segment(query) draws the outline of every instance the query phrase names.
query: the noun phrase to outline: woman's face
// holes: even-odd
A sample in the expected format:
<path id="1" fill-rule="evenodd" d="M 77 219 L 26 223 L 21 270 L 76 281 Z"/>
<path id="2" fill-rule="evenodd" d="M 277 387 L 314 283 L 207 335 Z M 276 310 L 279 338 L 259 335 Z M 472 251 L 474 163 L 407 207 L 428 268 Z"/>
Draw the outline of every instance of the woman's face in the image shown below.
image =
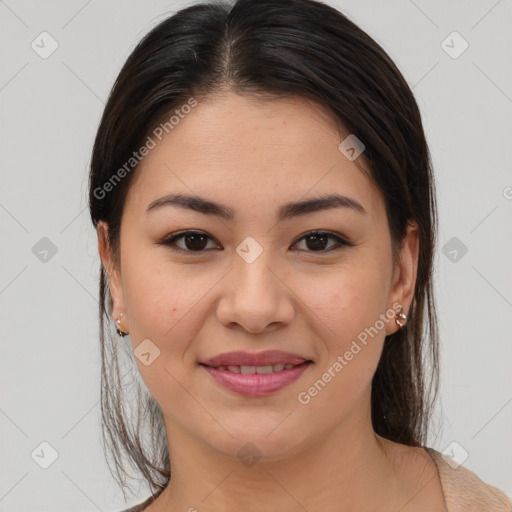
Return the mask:
<path id="1" fill-rule="evenodd" d="M 372 428 L 369 412 L 371 380 L 379 360 L 385 336 L 397 330 L 394 318 L 398 303 L 409 309 L 416 275 L 417 237 L 411 230 L 401 249 L 401 264 L 394 264 L 384 202 L 380 192 L 358 167 L 363 159 L 351 160 L 338 147 L 349 134 L 341 134 L 329 117 L 304 99 L 260 100 L 231 93 L 202 100 L 151 149 L 137 170 L 127 196 L 122 219 L 120 241 L 120 266 L 110 276 L 115 318 L 124 312 L 121 327 L 129 331 L 139 371 L 145 384 L 162 409 L 168 434 L 187 436 L 223 454 L 234 455 L 250 441 L 255 447 L 247 448 L 271 460 L 293 455 L 340 429 Z M 315 207 L 289 205 L 333 195 L 346 197 Z M 174 194 L 198 197 L 197 201 L 166 202 L 158 200 Z M 269 355 L 270 359 L 254 360 L 250 356 L 268 351 L 282 351 L 296 357 Z M 100 250 L 105 264 L 109 258 L 102 225 L 99 231 Z M 207 360 L 236 350 L 247 354 L 213 362 L 205 367 Z M 166 245 L 165 240 L 188 231 L 185 235 Z M 329 235 L 309 235 L 313 231 L 329 231 Z"/>

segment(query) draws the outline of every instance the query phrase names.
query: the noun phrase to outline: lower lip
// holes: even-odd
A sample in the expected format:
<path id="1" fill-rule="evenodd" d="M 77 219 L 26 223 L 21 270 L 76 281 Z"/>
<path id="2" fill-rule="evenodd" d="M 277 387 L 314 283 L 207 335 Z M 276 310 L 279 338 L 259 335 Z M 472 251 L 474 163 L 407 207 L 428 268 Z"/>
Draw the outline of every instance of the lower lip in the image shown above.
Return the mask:
<path id="1" fill-rule="evenodd" d="M 305 362 L 290 369 L 266 374 L 239 374 L 230 372 L 226 370 L 219 370 L 205 365 L 201 365 L 216 381 L 228 389 L 242 395 L 249 396 L 264 396 L 279 391 L 299 378 L 302 373 L 308 368 L 311 362 Z"/>

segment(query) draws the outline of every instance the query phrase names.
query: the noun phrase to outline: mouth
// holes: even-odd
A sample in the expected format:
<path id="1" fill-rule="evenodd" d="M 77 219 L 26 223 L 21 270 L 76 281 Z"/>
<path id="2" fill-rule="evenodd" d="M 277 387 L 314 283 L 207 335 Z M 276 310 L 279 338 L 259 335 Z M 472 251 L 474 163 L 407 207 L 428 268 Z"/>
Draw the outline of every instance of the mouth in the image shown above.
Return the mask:
<path id="1" fill-rule="evenodd" d="M 313 361 L 297 355 L 275 351 L 269 351 L 264 353 L 254 354 L 235 352 L 221 355 L 206 361 L 199 363 L 218 384 L 234 393 L 252 397 L 265 396 L 279 391 L 298 379 L 313 363 Z"/>

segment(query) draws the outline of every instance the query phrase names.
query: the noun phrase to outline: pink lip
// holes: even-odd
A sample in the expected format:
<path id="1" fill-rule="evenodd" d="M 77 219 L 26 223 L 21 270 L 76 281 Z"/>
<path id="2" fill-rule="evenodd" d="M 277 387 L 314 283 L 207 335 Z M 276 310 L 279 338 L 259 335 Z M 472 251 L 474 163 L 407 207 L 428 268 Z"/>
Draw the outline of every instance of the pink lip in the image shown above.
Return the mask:
<path id="1" fill-rule="evenodd" d="M 279 391 L 299 378 L 302 373 L 312 364 L 311 361 L 304 361 L 288 370 L 284 369 L 279 372 L 264 374 L 241 374 L 233 373 L 227 370 L 221 370 L 208 366 L 202 365 L 209 374 L 219 383 L 230 390 L 242 395 L 251 396 L 264 396 Z M 261 362 L 260 364 L 251 366 L 262 366 Z"/>
<path id="2" fill-rule="evenodd" d="M 255 353 L 239 351 L 224 353 L 201 362 L 203 364 L 211 367 L 226 366 L 262 366 L 280 364 L 290 364 L 299 365 L 308 359 L 295 354 L 274 350 Z"/>

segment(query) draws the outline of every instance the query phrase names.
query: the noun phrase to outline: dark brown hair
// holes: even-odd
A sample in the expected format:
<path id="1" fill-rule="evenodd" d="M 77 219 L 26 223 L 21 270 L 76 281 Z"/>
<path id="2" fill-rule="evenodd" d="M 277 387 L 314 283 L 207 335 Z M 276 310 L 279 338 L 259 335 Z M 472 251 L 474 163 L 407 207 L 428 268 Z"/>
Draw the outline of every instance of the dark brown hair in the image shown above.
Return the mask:
<path id="1" fill-rule="evenodd" d="M 382 356 L 372 382 L 372 422 L 375 433 L 396 442 L 416 446 L 425 444 L 432 409 L 438 386 L 438 333 L 432 282 L 433 255 L 437 226 L 435 189 L 430 156 L 417 104 L 403 76 L 382 48 L 367 34 L 336 9 L 313 0 L 239 0 L 232 3 L 205 3 L 188 7 L 159 23 L 136 46 L 117 77 L 101 119 L 92 154 L 89 188 L 90 213 L 94 227 L 102 220 L 109 225 L 109 240 L 115 259 L 119 263 L 119 233 L 125 197 L 138 165 L 129 172 L 119 173 L 158 123 L 192 98 L 200 99 L 226 89 L 262 97 L 303 97 L 313 101 L 365 144 L 363 158 L 371 172 L 371 177 L 383 195 L 394 249 L 399 248 L 410 219 L 419 224 L 420 249 L 416 287 L 407 325 L 385 339 Z M 113 459 L 117 479 L 124 490 L 128 462 L 154 490 L 161 489 L 169 482 L 171 471 L 160 409 L 135 375 L 138 392 L 132 415 L 128 412 L 119 351 L 130 357 L 131 351 L 115 337 L 110 316 L 112 304 L 106 271 L 100 268 L 100 332 L 102 363 L 101 403 L 104 447 Z"/>

